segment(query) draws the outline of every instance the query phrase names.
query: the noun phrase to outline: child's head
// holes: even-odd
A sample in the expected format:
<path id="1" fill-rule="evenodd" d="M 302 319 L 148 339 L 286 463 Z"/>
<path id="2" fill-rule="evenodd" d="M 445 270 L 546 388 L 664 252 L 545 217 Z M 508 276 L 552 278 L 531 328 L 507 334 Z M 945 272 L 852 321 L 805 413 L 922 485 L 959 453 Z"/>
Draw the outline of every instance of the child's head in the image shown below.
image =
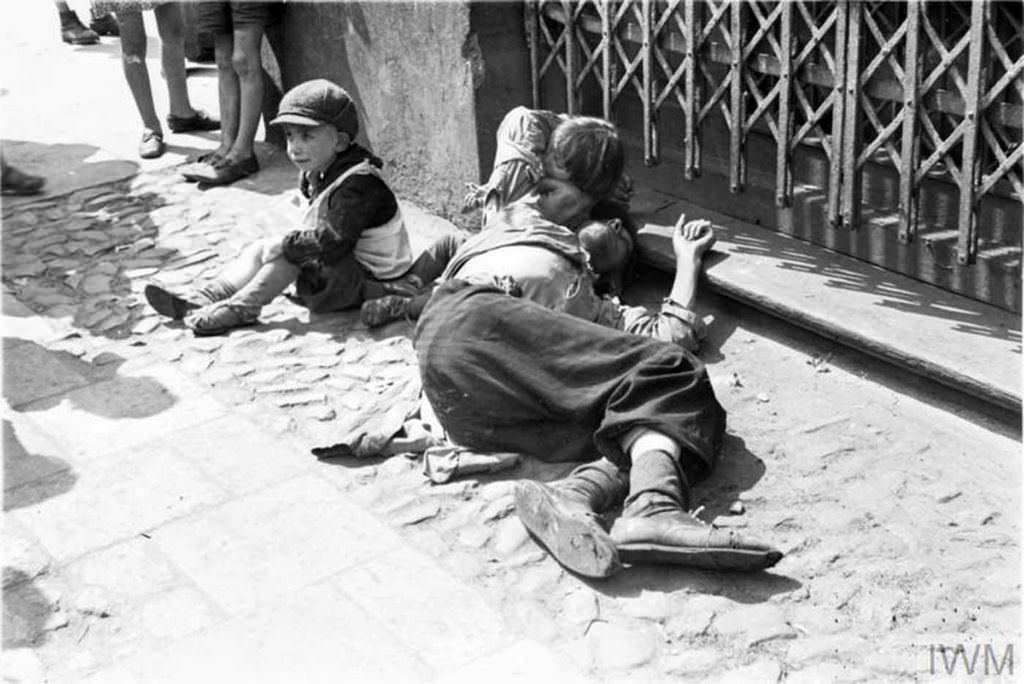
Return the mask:
<path id="1" fill-rule="evenodd" d="M 328 167 L 336 155 L 349 147 L 358 132 L 358 116 L 354 102 L 347 92 L 338 85 L 324 79 L 316 79 L 302 83 L 288 91 L 281 99 L 277 116 L 269 123 L 284 126 L 289 157 L 300 170 L 308 172 L 322 171 Z"/>
<path id="2" fill-rule="evenodd" d="M 590 220 L 583 224 L 577 233 L 582 248 L 587 255 L 591 270 L 597 274 L 604 288 L 614 294 L 619 294 L 622 288 L 624 276 L 632 259 L 634 243 L 631 235 L 618 218 L 603 220 Z"/>
<path id="3" fill-rule="evenodd" d="M 542 199 L 541 209 L 547 219 L 565 225 L 567 220 L 585 215 L 593 205 L 610 194 L 620 179 L 624 164 L 624 151 L 616 127 L 606 120 L 590 117 L 570 117 L 557 126 L 552 135 L 544 161 L 545 180 L 549 181 L 548 185 L 562 191 L 550 197 L 546 207 Z"/>

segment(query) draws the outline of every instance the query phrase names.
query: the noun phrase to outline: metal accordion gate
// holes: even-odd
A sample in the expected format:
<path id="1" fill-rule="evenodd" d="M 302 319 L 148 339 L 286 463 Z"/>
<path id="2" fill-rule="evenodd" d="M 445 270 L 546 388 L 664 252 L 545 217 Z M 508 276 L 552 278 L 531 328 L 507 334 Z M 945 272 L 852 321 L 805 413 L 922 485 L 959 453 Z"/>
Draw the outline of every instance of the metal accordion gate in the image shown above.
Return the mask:
<path id="1" fill-rule="evenodd" d="M 648 166 L 661 165 L 684 197 L 688 185 L 712 174 L 734 195 L 759 190 L 770 215 L 767 226 L 1008 309 L 1020 311 L 1022 207 L 1024 203 L 1024 1 L 977 0 L 973 2 L 754 0 L 526 0 L 526 24 L 535 107 L 604 116 L 617 122 Z"/>

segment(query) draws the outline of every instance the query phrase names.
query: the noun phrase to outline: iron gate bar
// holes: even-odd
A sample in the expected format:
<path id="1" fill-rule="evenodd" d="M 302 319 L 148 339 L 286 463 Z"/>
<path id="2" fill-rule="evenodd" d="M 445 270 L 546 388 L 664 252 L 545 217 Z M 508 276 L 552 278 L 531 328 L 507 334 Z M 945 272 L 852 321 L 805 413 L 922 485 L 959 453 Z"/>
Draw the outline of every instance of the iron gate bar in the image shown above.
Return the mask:
<path id="1" fill-rule="evenodd" d="M 847 102 L 844 92 L 848 69 L 847 65 L 848 59 L 846 47 L 849 30 L 849 5 L 845 2 L 839 2 L 836 7 L 837 17 L 837 24 L 834 44 L 836 65 L 832 81 L 833 112 L 832 123 L 832 155 L 829 174 L 827 215 L 829 224 L 833 228 L 839 228 L 841 224 L 841 214 L 842 160 L 845 147 L 845 122 Z"/>
<path id="2" fill-rule="evenodd" d="M 613 95 L 613 80 L 611 60 L 611 32 L 609 12 L 609 0 L 601 0 L 601 5 L 599 9 L 601 20 L 601 29 L 602 67 L 604 86 L 602 90 L 602 111 L 605 118 L 610 120 L 612 116 L 611 110 Z"/>
<path id="3" fill-rule="evenodd" d="M 776 148 L 776 204 L 780 209 L 789 206 L 792 188 L 790 142 L 792 123 L 790 109 L 791 96 L 792 56 L 792 3 L 784 2 L 781 6 L 781 32 L 779 50 L 779 56 L 782 69 L 779 83 L 776 88 L 778 93 L 778 119 L 776 124 L 778 133 Z"/>
<path id="4" fill-rule="evenodd" d="M 841 225 L 848 229 L 853 229 L 860 191 L 860 178 L 857 172 L 857 150 L 860 146 L 861 136 L 860 115 L 861 109 L 858 105 L 858 88 L 861 42 L 861 30 L 863 6 L 860 2 L 854 2 L 849 5 L 845 99 L 846 99 L 843 139 L 843 149 L 840 157 L 843 168 L 841 183 Z"/>
<path id="5" fill-rule="evenodd" d="M 903 81 L 904 103 L 899 199 L 898 209 L 899 215 L 898 240 L 904 244 L 908 244 L 916 233 L 917 215 L 917 186 L 914 180 L 913 170 L 918 160 L 917 99 L 915 95 L 918 91 L 919 69 L 919 40 L 921 0 L 909 0 L 907 7 L 907 32 L 904 50 L 904 77 Z"/>
<path id="6" fill-rule="evenodd" d="M 684 178 L 692 180 L 701 174 L 697 160 L 698 154 L 697 104 L 699 96 L 696 79 L 696 13 L 695 0 L 684 0 L 684 20 L 685 24 L 684 33 L 686 44 L 684 56 L 685 64 L 685 99 L 686 103 L 684 107 Z"/>
<path id="7" fill-rule="evenodd" d="M 576 51 L 574 42 L 575 36 L 575 28 L 574 13 L 571 0 L 562 0 L 563 8 L 569 20 L 565 25 L 565 66 L 567 113 L 574 116 L 577 112 L 576 96 L 577 92 L 576 85 Z"/>
<path id="8" fill-rule="evenodd" d="M 743 3 L 731 3 L 730 19 L 731 43 L 730 77 L 729 160 L 730 191 L 734 193 L 741 191 L 745 180 L 745 168 L 743 154 L 743 113 L 744 105 L 742 76 L 743 68 Z"/>
<path id="9" fill-rule="evenodd" d="M 536 3 L 528 1 L 524 3 L 524 14 L 531 73 L 531 89 L 533 108 L 540 109 L 540 76 L 538 70 L 539 66 L 538 59 L 539 55 L 538 34 L 538 26 L 539 20 Z"/>
<path id="10" fill-rule="evenodd" d="M 919 98 L 919 108 L 960 116 L 964 114 L 964 102 L 956 92 L 940 88 Z M 1006 102 L 993 102 L 987 112 L 991 118 L 1001 126 L 1017 129 L 1024 127 L 1024 107 Z M 864 92 L 873 98 L 902 102 L 904 98 L 901 80 L 878 77 L 864 84 Z M 799 81 L 826 88 L 834 87 L 834 73 L 828 68 L 811 62 L 795 74 Z M 705 45 L 698 38 L 697 49 L 704 48 L 705 53 L 700 61 L 728 66 L 731 61 L 732 48 L 711 41 Z M 750 58 L 744 68 L 769 76 L 778 76 L 781 72 L 781 67 L 776 57 L 759 53 Z M 684 36 L 671 34 L 662 40 L 661 48 L 681 54 L 688 53 Z M 643 38 L 641 27 L 637 24 L 627 23 L 619 28 L 622 34 L 621 39 L 642 44 Z M 566 15 L 559 8 L 551 6 L 550 1 L 540 0 L 543 10 L 542 15 L 561 23 L 566 22 Z M 588 31 L 600 34 L 600 20 L 582 15 L 578 20 L 579 24 Z M 849 5 L 858 4 L 860 0 L 839 0 L 836 6 L 842 10 Z M 542 67 L 542 74 L 547 72 L 547 67 Z M 841 81 L 840 88 L 844 87 L 845 82 Z M 727 8 L 729 3 L 725 2 L 723 6 Z"/>
<path id="11" fill-rule="evenodd" d="M 965 107 L 963 157 L 961 168 L 958 226 L 957 262 L 962 265 L 973 263 L 977 252 L 976 209 L 975 192 L 980 164 L 977 153 L 979 106 L 982 85 L 981 81 L 982 59 L 985 46 L 984 25 L 989 15 L 989 0 L 975 0 L 972 8 L 970 30 L 970 46 L 968 60 L 968 78 Z"/>

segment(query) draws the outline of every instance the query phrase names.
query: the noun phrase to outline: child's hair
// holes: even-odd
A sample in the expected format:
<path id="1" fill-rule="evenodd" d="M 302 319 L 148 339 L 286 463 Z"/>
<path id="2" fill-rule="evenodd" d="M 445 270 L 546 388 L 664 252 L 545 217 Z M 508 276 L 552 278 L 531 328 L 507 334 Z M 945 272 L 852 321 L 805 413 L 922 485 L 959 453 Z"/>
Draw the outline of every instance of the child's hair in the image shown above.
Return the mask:
<path id="1" fill-rule="evenodd" d="M 588 256 L 588 260 L 592 269 L 599 277 L 598 286 L 599 294 L 610 291 L 618 295 L 624 286 L 632 262 L 634 242 L 633 237 L 620 220 L 614 218 L 607 220 L 589 220 L 580 227 L 577 234 L 581 245 Z"/>
<path id="2" fill-rule="evenodd" d="M 616 127 L 606 120 L 592 117 L 570 117 L 557 126 L 552 135 L 548 153 L 553 161 L 566 170 L 572 183 L 595 199 L 601 199 L 610 194 L 622 175 L 624 164 L 624 151 Z"/>

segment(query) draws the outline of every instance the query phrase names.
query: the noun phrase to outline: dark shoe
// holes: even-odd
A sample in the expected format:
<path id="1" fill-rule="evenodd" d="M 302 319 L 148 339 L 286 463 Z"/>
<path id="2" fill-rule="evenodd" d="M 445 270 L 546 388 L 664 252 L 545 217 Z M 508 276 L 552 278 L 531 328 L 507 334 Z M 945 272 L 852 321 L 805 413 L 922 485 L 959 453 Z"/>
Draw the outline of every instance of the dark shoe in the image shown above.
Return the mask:
<path id="1" fill-rule="evenodd" d="M 598 522 L 595 515 L 585 501 L 538 482 L 524 481 L 517 486 L 514 495 L 516 513 L 524 525 L 561 565 L 582 576 L 594 578 L 609 577 L 621 569 L 620 559 L 614 543 Z"/>
<path id="2" fill-rule="evenodd" d="M 2 186 L 2 195 L 9 196 L 29 196 L 39 194 L 45 185 L 45 178 L 20 171 L 12 166 L 3 165 L 1 182 Z"/>
<path id="3" fill-rule="evenodd" d="M 670 564 L 716 570 L 733 571 L 759 571 L 775 565 L 783 556 L 782 552 L 766 544 L 746 538 L 732 530 L 714 527 L 699 520 L 684 510 L 658 512 L 648 516 L 638 515 L 624 515 L 616 520 L 610 531 L 622 562 L 631 564 L 646 563 Z"/>
<path id="4" fill-rule="evenodd" d="M 200 131 L 211 131 L 220 129 L 220 121 L 211 117 L 209 114 L 204 111 L 197 109 L 192 117 L 179 117 L 172 115 L 168 115 L 166 119 L 169 130 L 173 133 L 182 133 Z"/>
<path id="5" fill-rule="evenodd" d="M 191 182 L 198 182 L 202 176 L 213 173 L 213 165 L 217 163 L 221 158 L 216 152 L 208 152 L 189 162 L 180 167 L 179 171 L 186 181 Z"/>
<path id="6" fill-rule="evenodd" d="M 64 43 L 76 45 L 92 45 L 99 42 L 99 37 L 96 32 L 84 26 L 80 21 L 75 13 L 71 12 L 69 16 L 62 16 L 61 31 L 61 38 Z"/>
<path id="7" fill-rule="evenodd" d="M 192 301 L 169 291 L 157 285 L 149 284 L 144 289 L 144 296 L 151 307 L 160 314 L 175 320 L 181 320 L 191 311 L 202 307 L 206 302 Z"/>
<path id="8" fill-rule="evenodd" d="M 228 185 L 254 174 L 260 170 L 256 157 L 252 156 L 247 159 L 233 163 L 224 159 L 220 159 L 206 167 L 198 167 L 193 174 L 202 187 L 208 187 Z"/>
<path id="9" fill-rule="evenodd" d="M 393 295 L 386 296 L 364 302 L 361 307 L 360 318 L 363 324 L 370 328 L 379 327 L 404 318 L 408 318 L 410 298 Z"/>
<path id="10" fill-rule="evenodd" d="M 111 13 L 106 13 L 98 16 L 93 13 L 89 26 L 91 30 L 100 36 L 114 37 L 119 36 L 119 27 L 115 18 Z"/>
<path id="11" fill-rule="evenodd" d="M 138 147 L 138 153 L 141 158 L 146 159 L 158 158 L 164 154 L 166 148 L 161 134 L 151 130 L 145 129 Z"/>
<path id="12" fill-rule="evenodd" d="M 248 306 L 228 300 L 224 300 L 195 310 L 187 314 L 184 319 L 185 325 L 191 329 L 196 336 L 210 336 L 221 335 L 235 328 L 254 325 L 258 324 L 259 307 Z"/>

